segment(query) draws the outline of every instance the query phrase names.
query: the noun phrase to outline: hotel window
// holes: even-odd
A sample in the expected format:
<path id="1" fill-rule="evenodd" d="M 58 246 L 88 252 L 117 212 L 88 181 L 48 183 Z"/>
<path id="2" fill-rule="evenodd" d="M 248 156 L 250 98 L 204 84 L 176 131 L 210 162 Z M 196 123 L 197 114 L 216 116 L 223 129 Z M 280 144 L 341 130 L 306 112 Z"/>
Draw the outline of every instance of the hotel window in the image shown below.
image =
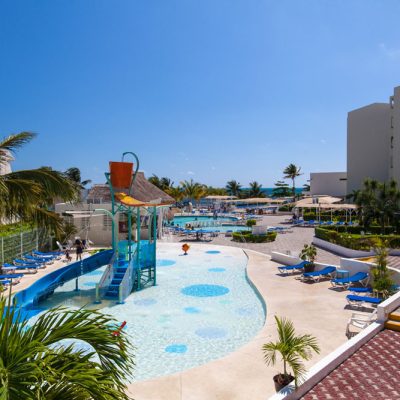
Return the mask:
<path id="1" fill-rule="evenodd" d="M 394 96 L 390 96 L 390 106 L 393 110 L 394 106 Z"/>
<path id="2" fill-rule="evenodd" d="M 394 123 L 393 125 L 394 118 L 395 117 L 391 116 L 391 128 L 394 128 Z"/>
<path id="3" fill-rule="evenodd" d="M 390 146 L 392 150 L 393 148 L 393 144 L 394 138 L 395 137 L 391 136 L 391 141 Z"/>

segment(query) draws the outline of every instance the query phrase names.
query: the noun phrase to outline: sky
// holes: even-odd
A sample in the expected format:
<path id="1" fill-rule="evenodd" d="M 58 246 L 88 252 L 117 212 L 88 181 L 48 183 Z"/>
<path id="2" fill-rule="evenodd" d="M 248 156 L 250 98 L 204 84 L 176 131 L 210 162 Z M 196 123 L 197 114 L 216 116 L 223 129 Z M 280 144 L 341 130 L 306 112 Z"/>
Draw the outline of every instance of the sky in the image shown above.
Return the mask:
<path id="1" fill-rule="evenodd" d="M 73 166 L 81 169 L 83 178 L 102 184 L 109 161 L 118 161 L 124 151 L 134 151 L 140 158 L 140 168 L 148 176 L 155 174 L 169 177 L 176 183 L 190 179 L 210 185 L 224 186 L 228 180 L 236 179 L 244 186 L 255 180 L 267 188 L 283 177 L 282 171 L 290 162 L 300 166 L 303 174 L 298 180 L 298 187 L 306 182 L 310 172 L 346 171 L 346 134 L 347 112 L 374 102 L 387 102 L 395 86 L 400 85 L 400 2 L 396 0 L 150 0 L 84 0 L 0 0 L 0 138 L 21 131 L 37 132 L 36 139 L 19 151 L 13 164 L 14 169 L 36 168 L 44 165 L 63 170 Z"/>

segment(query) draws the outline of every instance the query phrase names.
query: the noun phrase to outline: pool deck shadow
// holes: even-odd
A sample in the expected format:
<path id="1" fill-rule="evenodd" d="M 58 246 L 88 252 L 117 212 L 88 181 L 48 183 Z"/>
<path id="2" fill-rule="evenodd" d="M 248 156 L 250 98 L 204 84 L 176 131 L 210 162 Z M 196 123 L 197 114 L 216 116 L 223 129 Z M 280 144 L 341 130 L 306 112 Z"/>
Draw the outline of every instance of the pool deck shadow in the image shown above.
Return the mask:
<path id="1" fill-rule="evenodd" d="M 264 326 L 249 343 L 226 356 L 206 364 L 171 375 L 130 384 L 128 388 L 130 395 L 136 400 L 264 400 L 274 394 L 273 376 L 283 369 L 279 361 L 276 367 L 266 367 L 261 349 L 263 344 L 277 338 L 274 315 L 284 316 L 292 320 L 299 335 L 308 333 L 317 337 L 322 352 L 306 363 L 307 369 L 342 344 L 347 341 L 345 333 L 347 321 L 353 311 L 345 308 L 347 303 L 345 293 L 327 290 L 330 286 L 329 280 L 312 285 L 307 285 L 292 276 L 277 276 L 277 265 L 268 255 L 245 249 L 248 256 L 247 274 L 266 304 L 267 314 Z"/>

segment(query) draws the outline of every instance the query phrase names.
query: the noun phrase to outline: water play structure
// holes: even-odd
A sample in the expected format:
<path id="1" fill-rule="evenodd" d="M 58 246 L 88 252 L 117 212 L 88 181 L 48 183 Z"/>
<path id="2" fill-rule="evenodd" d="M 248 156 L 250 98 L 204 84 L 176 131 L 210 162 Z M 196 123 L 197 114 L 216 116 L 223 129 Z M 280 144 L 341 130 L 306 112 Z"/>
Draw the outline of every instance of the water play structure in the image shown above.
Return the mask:
<path id="1" fill-rule="evenodd" d="M 162 202 L 149 202 L 141 201 L 135 198 L 135 180 L 139 167 L 139 160 L 136 154 L 132 152 L 124 152 L 120 162 L 110 161 L 109 166 L 109 172 L 105 173 L 111 196 L 111 210 L 95 209 L 96 213 L 102 211 L 110 216 L 112 220 L 112 240 L 113 256 L 102 277 L 96 285 L 96 302 L 101 302 L 101 298 L 116 299 L 118 303 L 123 303 L 126 297 L 133 291 L 139 290 L 147 286 L 156 284 L 156 252 L 157 230 L 157 208 L 163 206 Z M 118 221 L 121 214 L 125 215 L 127 223 L 127 240 L 118 241 Z M 141 229 L 142 221 L 145 217 L 148 224 L 148 239 L 144 240 L 141 237 Z M 131 155 L 134 159 L 134 163 L 125 161 L 126 155 Z M 136 231 L 133 236 L 133 222 L 135 222 Z"/>

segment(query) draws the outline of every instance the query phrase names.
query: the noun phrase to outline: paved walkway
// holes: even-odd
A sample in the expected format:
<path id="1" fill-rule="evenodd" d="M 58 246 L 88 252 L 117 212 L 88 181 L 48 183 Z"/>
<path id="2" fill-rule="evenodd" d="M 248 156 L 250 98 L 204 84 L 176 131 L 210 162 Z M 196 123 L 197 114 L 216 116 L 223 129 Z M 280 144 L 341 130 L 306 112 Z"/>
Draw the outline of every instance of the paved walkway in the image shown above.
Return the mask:
<path id="1" fill-rule="evenodd" d="M 287 317 L 292 320 L 299 335 L 308 333 L 317 337 L 322 352 L 305 364 L 308 368 L 346 341 L 345 330 L 351 311 L 346 308 L 345 293 L 329 290 L 331 284 L 327 281 L 314 284 L 302 283 L 293 276 L 282 276 L 277 273 L 277 264 L 271 261 L 268 256 L 248 250 L 249 261 L 247 268 L 248 276 L 265 300 L 267 307 L 267 314 L 265 325 L 252 341 L 237 351 L 227 356 L 204 365 L 175 374 L 129 385 L 129 392 L 135 400 L 264 400 L 274 394 L 273 376 L 282 370 L 280 362 L 274 367 L 266 367 L 261 349 L 263 344 L 276 338 L 275 314 Z M 218 249 L 224 252 L 230 251 L 225 246 Z M 203 246 L 196 243 L 192 246 Z"/>
<path id="2" fill-rule="evenodd" d="M 271 215 L 269 216 L 264 216 L 262 223 L 263 225 L 274 226 L 283 226 L 291 229 L 286 233 L 278 233 L 276 240 L 270 243 L 252 243 L 234 242 L 231 237 L 226 237 L 221 234 L 210 242 L 212 244 L 231 246 L 248 249 L 264 253 L 270 255 L 272 251 L 276 251 L 284 253 L 291 252 L 292 255 L 298 255 L 305 244 L 311 244 L 314 234 L 314 229 L 310 227 L 298 227 L 290 228 L 290 224 L 285 224 L 285 220 L 289 216 L 277 216 Z M 339 265 L 340 257 L 322 249 L 318 249 L 317 254 L 317 261 L 324 263 Z M 180 241 L 184 243 L 187 239 L 174 235 L 170 234 L 165 236 L 164 241 L 175 242 Z"/>

